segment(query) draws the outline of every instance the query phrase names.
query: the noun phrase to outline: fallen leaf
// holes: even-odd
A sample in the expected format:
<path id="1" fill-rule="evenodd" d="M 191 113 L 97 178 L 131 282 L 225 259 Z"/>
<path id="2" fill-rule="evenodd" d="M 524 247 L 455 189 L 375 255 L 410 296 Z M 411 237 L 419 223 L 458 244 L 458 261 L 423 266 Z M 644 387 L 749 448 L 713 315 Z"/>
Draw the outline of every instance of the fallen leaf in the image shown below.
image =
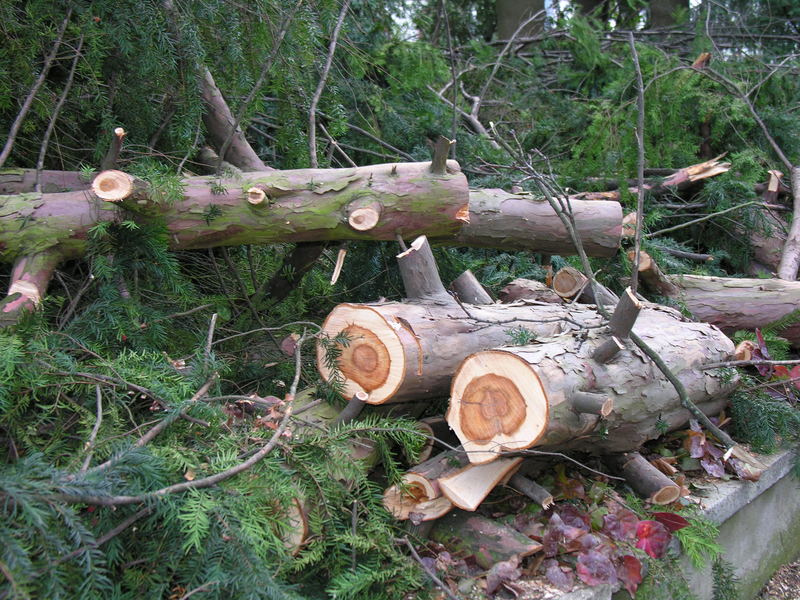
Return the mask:
<path id="1" fill-rule="evenodd" d="M 578 554 L 576 570 L 579 578 L 588 585 L 593 586 L 604 584 L 608 584 L 613 585 L 617 583 L 617 578 L 616 569 L 608 557 L 594 550 Z"/>
<path id="2" fill-rule="evenodd" d="M 300 336 L 297 334 L 293 333 L 283 339 L 280 344 L 280 349 L 288 356 L 294 356 L 295 351 L 297 346 L 297 339 L 298 341 Z"/>
<path id="3" fill-rule="evenodd" d="M 663 524 L 670 532 L 674 532 L 690 525 L 690 523 L 682 516 L 678 514 L 669 512 L 655 512 L 651 514 L 655 520 Z"/>
<path id="4" fill-rule="evenodd" d="M 571 591 L 574 585 L 575 581 L 574 573 L 567 567 L 560 566 L 556 560 L 551 559 L 546 562 L 546 568 L 545 575 L 549 583 L 561 590 L 565 592 Z"/>
<path id="5" fill-rule="evenodd" d="M 194 470 L 190 468 L 184 473 L 184 478 L 188 481 L 192 481 L 195 479 L 196 475 Z"/>
<path id="6" fill-rule="evenodd" d="M 631 555 L 624 555 L 621 562 L 617 567 L 617 576 L 631 596 L 633 598 L 638 586 L 642 581 L 641 566 L 641 562 L 635 557 Z"/>
<path id="7" fill-rule="evenodd" d="M 506 561 L 499 562 L 493 565 L 487 574 L 486 579 L 486 590 L 488 594 L 492 595 L 500 588 L 502 584 L 519 579 L 521 575 L 521 571 L 518 567 L 519 561 L 519 557 L 514 557 Z"/>
<path id="8" fill-rule="evenodd" d="M 639 521 L 636 532 L 637 538 L 636 548 L 643 550 L 650 556 L 654 558 L 661 558 L 665 552 L 671 536 L 667 528 L 662 524 L 656 521 L 648 520 Z"/>

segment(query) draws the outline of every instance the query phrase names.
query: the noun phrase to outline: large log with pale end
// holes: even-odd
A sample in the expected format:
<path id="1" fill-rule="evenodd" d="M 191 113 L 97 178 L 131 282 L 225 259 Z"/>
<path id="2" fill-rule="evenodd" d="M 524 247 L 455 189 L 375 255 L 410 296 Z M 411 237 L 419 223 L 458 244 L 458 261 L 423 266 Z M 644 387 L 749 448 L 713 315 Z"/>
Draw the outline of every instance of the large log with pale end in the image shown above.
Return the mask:
<path id="1" fill-rule="evenodd" d="M 742 278 L 729 278 L 693 275 L 668 275 L 661 272 L 654 260 L 642 251 L 639 266 L 640 278 L 647 287 L 666 297 L 672 298 L 692 314 L 695 319 L 714 324 L 730 335 L 738 330 L 751 330 L 764 327 L 795 312 L 800 306 L 800 282 L 777 279 Z M 800 347 L 800 318 L 786 327 L 775 332 L 789 340 L 793 346 Z"/>
<path id="2" fill-rule="evenodd" d="M 602 364 L 593 359 L 594 351 L 609 337 L 607 332 L 600 330 L 562 336 L 539 344 L 482 351 L 465 358 L 454 377 L 447 420 L 468 453 L 471 462 L 481 463 L 493 460 L 504 452 L 536 447 L 565 450 L 576 449 L 592 452 L 617 452 L 637 449 L 642 443 L 687 423 L 691 415 L 681 404 L 676 391 L 654 363 L 632 344 L 626 344 L 608 363 Z M 706 414 L 714 414 L 724 407 L 726 395 L 736 386 L 736 379 L 703 369 L 703 365 L 728 359 L 734 351 L 733 343 L 714 325 L 686 321 L 678 312 L 668 308 L 645 305 L 632 329 L 661 356 L 669 368 L 680 378 L 691 400 Z M 604 397 L 612 399 L 613 409 L 603 418 L 602 410 L 582 412 L 587 393 L 596 395 L 600 407 Z"/>

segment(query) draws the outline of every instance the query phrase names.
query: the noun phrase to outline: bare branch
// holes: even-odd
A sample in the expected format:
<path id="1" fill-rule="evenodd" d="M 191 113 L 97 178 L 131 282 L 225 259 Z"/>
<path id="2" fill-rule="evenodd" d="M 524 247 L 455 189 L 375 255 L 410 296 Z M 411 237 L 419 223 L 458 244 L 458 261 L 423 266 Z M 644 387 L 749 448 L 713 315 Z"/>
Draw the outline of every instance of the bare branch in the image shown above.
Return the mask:
<path id="1" fill-rule="evenodd" d="M 318 85 L 313 96 L 309 110 L 309 149 L 310 163 L 312 168 L 318 168 L 316 140 L 316 109 L 326 84 L 328 75 L 331 67 L 341 28 L 349 7 L 350 0 L 343 0 L 336 24 L 332 33 L 326 60 Z"/>
<path id="2" fill-rule="evenodd" d="M 0 167 L 2 167 L 10 154 L 17 135 L 22 124 L 40 88 L 48 74 L 53 61 L 61 44 L 66 28 L 71 16 L 72 9 L 68 8 L 67 13 L 59 29 L 55 40 L 50 52 L 47 56 L 40 72 L 11 127 L 6 141 L 0 155 Z"/>

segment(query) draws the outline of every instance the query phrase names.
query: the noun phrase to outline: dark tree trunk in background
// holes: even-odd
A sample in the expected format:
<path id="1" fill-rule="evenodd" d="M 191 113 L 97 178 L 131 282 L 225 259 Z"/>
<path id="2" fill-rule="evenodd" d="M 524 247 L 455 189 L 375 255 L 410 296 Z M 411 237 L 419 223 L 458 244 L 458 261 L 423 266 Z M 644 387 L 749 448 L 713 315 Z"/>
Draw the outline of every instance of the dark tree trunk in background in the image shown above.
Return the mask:
<path id="1" fill-rule="evenodd" d="M 689 4 L 688 0 L 652 0 L 649 4 L 649 21 L 648 26 L 651 28 L 668 27 L 676 24 L 675 17 L 675 13 L 681 9 L 689 10 Z"/>
<path id="2" fill-rule="evenodd" d="M 524 21 L 536 13 L 544 10 L 544 0 L 497 0 L 495 5 L 497 22 L 496 29 L 497 38 L 505 40 L 509 39 L 520 25 Z M 519 33 L 520 37 L 531 36 L 542 31 L 544 19 L 544 13 L 541 19 L 531 23 Z"/>

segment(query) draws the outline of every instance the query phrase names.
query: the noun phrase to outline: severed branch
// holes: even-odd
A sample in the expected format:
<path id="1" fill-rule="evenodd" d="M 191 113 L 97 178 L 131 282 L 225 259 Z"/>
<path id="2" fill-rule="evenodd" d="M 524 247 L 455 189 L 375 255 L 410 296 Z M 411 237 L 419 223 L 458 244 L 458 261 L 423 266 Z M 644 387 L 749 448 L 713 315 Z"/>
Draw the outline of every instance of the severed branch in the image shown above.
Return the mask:
<path id="1" fill-rule="evenodd" d="M 153 500 L 171 494 L 197 489 L 212 487 L 251 468 L 269 454 L 275 447 L 286 429 L 292 414 L 293 401 L 296 394 L 301 372 L 301 348 L 303 344 L 310 337 L 305 331 L 297 342 L 295 353 L 295 375 L 289 390 L 285 397 L 286 410 L 278 426 L 266 444 L 249 458 L 231 468 L 211 476 L 171 485 L 145 494 L 134 496 L 121 495 L 113 496 L 104 496 L 73 494 L 53 494 L 52 499 L 70 503 L 82 503 L 94 505 L 113 506 L 136 504 Z"/>
<path id="2" fill-rule="evenodd" d="M 324 89 L 331 66 L 338 41 L 339 34 L 344 20 L 348 11 L 350 0 L 343 0 L 342 4 L 331 38 L 325 64 L 311 102 L 309 110 L 309 149 L 310 163 L 312 168 L 318 168 L 316 138 L 316 109 Z"/>
<path id="3" fill-rule="evenodd" d="M 72 86 L 78 63 L 80 58 L 84 40 L 84 36 L 82 34 L 78 43 L 70 70 L 62 92 L 53 111 L 42 141 L 36 167 L 36 182 L 34 188 L 36 192 L 41 192 L 41 183 L 39 178 L 40 174 L 44 167 L 44 162 L 48 147 L 50 138 L 55 128 L 55 124 Z"/>
<path id="4" fill-rule="evenodd" d="M 644 119 L 645 115 L 644 98 L 644 87 L 641 69 L 633 35 L 629 31 L 629 40 L 637 81 L 637 113 L 638 113 L 636 130 L 637 150 L 637 204 L 634 249 L 634 264 L 638 266 L 641 245 L 643 226 L 644 192 L 644 165 L 645 161 L 644 140 Z M 632 269 L 631 286 L 633 297 L 638 292 L 638 269 Z"/>

